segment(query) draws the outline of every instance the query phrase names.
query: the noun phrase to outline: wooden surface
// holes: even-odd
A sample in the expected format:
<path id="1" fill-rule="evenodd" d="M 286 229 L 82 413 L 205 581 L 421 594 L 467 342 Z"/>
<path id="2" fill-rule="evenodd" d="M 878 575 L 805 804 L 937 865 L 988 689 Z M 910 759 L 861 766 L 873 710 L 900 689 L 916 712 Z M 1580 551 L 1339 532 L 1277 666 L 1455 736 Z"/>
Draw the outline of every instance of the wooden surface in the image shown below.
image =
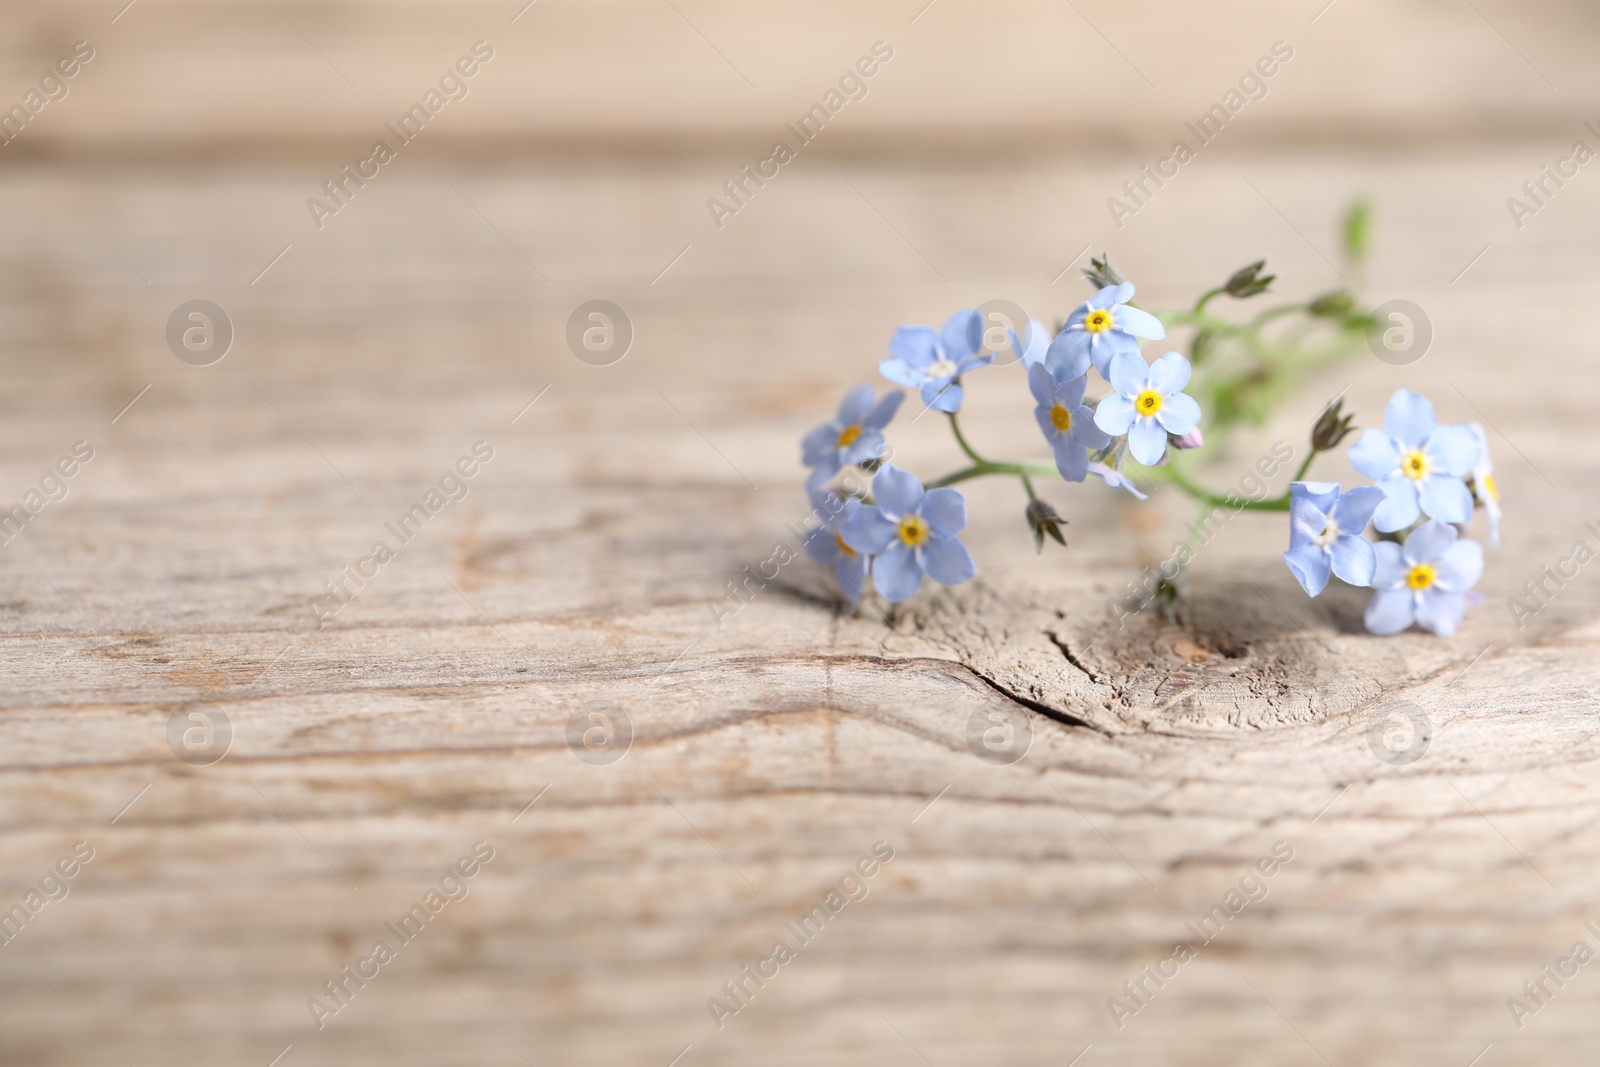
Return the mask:
<path id="1" fill-rule="evenodd" d="M 0 174 L 7 386 L 0 400 L 0 499 L 9 507 L 80 439 L 95 456 L 0 554 L 0 906 L 10 907 L 80 840 L 95 856 L 0 952 L 0 1062 L 24 1064 L 640 1064 L 1059 1064 L 1137 1064 L 1545 1064 L 1583 1060 L 1593 1047 L 1600 978 L 1587 966 L 1518 1030 L 1505 1003 L 1600 920 L 1596 573 L 1586 567 L 1520 630 L 1504 603 L 1600 520 L 1590 395 L 1600 201 L 1587 171 L 1519 232 L 1503 200 L 1582 132 L 1579 87 L 1558 99 L 1512 53 L 1482 76 L 1517 81 L 1509 102 L 1543 118 L 1523 136 L 1375 151 L 1336 136 L 1217 146 L 1118 232 L 1103 204 L 1144 157 L 1035 151 L 1024 159 L 931 163 L 922 152 L 803 157 L 719 232 L 702 206 L 744 157 L 495 159 L 419 144 L 318 232 L 303 205 L 332 168 L 319 153 L 169 160 L 148 146 L 118 165 L 95 115 Z M 1278 438 L 1301 447 L 1308 421 L 1339 390 L 1370 425 L 1395 387 L 1425 390 L 1448 421 L 1485 420 L 1508 513 L 1476 607 L 1455 639 L 1366 637 L 1355 590 L 1306 600 L 1281 564 L 1282 519 L 1241 515 L 1202 550 L 1178 620 L 1143 614 L 1118 629 L 1105 600 L 1170 549 L 1192 509 L 1165 493 L 1139 507 L 1096 485 L 1047 490 L 1068 517 L 1071 548 L 1034 556 L 1014 485 L 977 483 L 969 494 L 977 581 L 922 595 L 895 619 L 835 610 L 821 569 L 798 561 L 719 628 L 713 605 L 805 513 L 796 441 L 872 370 L 893 327 L 998 296 L 1053 319 L 1087 291 L 1065 267 L 1086 243 L 1111 248 L 1152 306 L 1172 306 L 1263 254 L 1294 296 L 1332 288 L 1333 221 L 1354 193 L 1373 197 L 1382 226 L 1367 296 L 1416 300 L 1436 326 L 1432 351 L 1407 369 L 1364 356 L 1321 377 L 1270 425 L 1211 458 L 1207 481 L 1228 488 Z M 311 602 L 479 439 L 494 458 L 331 622 L 318 629 Z M 319 1031 L 306 1004 L 482 840 L 494 858 Z M 1158 961 L 1280 841 L 1294 859 L 1120 1031 L 1106 1002 Z M 706 1008 L 881 840 L 895 857 L 721 1029 Z M 995 454 L 1042 454 L 1014 367 L 973 382 L 968 433 Z M 237 334 L 223 361 L 199 368 L 173 358 L 163 335 L 173 308 L 198 297 L 224 306 Z M 620 363 L 590 367 L 566 349 L 567 315 L 594 297 L 624 305 L 638 336 Z M 1376 758 L 1370 731 L 1401 700 L 1422 709 L 1432 731 L 1424 756 L 1403 766 Z M 608 766 L 573 757 L 568 723 L 593 711 L 630 718 L 632 749 Z M 232 723 L 231 749 L 209 767 L 175 759 L 167 727 L 193 712 Z M 976 8 L 943 2 L 917 21 L 923 66 L 955 56 Z M 894 431 L 900 457 L 930 477 L 958 462 L 942 427 L 925 418 Z M 999 767 L 975 757 L 967 738 L 994 713 L 1032 739 L 1021 762 Z M 1576 7 L 1513 34 L 1542 60 L 1578 45 Z M 1479 44 L 1504 44 L 1476 14 L 1406 4 L 1395 18 L 1443 20 Z M 879 33 L 817 24 L 824 75 Z M 193 138 L 224 137 L 179 93 L 155 110 Z M 1350 2 L 1313 27 L 1352 36 L 1372 11 Z M 173 11 L 141 2 L 115 28 L 163 23 Z M 1194 77 L 1224 87 L 1239 63 L 1229 55 Z M 1177 54 L 1186 25 L 1171 25 L 1151 47 Z M 540 2 L 517 27 L 571 9 Z M 1152 118 L 1136 139 L 1160 145 L 1168 130 Z"/>

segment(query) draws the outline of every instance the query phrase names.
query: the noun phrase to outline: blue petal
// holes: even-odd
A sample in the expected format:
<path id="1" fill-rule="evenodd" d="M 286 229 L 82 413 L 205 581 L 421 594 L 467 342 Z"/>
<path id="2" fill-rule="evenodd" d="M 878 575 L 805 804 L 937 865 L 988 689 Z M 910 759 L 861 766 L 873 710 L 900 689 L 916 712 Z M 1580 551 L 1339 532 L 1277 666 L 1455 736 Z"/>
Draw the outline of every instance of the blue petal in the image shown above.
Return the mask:
<path id="1" fill-rule="evenodd" d="M 1076 377 L 1058 381 L 1057 394 L 1061 401 L 1070 408 L 1081 406 L 1087 387 L 1087 372 Z"/>
<path id="2" fill-rule="evenodd" d="M 1283 558 L 1294 576 L 1308 595 L 1315 597 L 1327 586 L 1330 573 L 1330 565 L 1327 551 L 1320 546 L 1308 543 L 1284 552 Z"/>
<path id="3" fill-rule="evenodd" d="M 836 564 L 845 553 L 840 547 L 835 531 L 824 527 L 819 527 L 808 531 L 803 540 L 803 547 L 811 558 L 822 564 Z"/>
<path id="4" fill-rule="evenodd" d="M 1167 434 L 1158 421 L 1151 418 L 1137 418 L 1128 432 L 1129 450 L 1134 459 L 1147 466 L 1154 466 L 1164 454 L 1167 446 Z"/>
<path id="5" fill-rule="evenodd" d="M 1296 502 L 1304 500 L 1314 507 L 1319 519 L 1324 520 L 1335 512 L 1340 496 L 1340 484 L 1335 482 L 1309 482 L 1301 481 L 1291 483 L 1289 490 L 1291 501 L 1291 523 L 1296 510 Z M 1311 534 L 1322 532 L 1320 527 Z M 1377 496 L 1380 501 L 1382 497 L 1381 490 Z"/>
<path id="6" fill-rule="evenodd" d="M 1376 529 L 1383 532 L 1394 532 L 1410 526 L 1420 515 L 1416 484 L 1402 475 L 1396 475 L 1378 484 L 1384 492 L 1385 498 L 1374 511 L 1373 520 Z"/>
<path id="7" fill-rule="evenodd" d="M 1070 482 L 1082 482 L 1086 479 L 1089 464 L 1087 448 L 1074 437 L 1059 435 L 1051 443 L 1058 471 L 1063 479 Z"/>
<path id="8" fill-rule="evenodd" d="M 855 441 L 840 452 L 840 466 L 852 466 L 869 459 L 877 458 L 882 452 L 885 442 L 883 435 L 874 430 L 866 430 Z"/>
<path id="9" fill-rule="evenodd" d="M 938 360 L 938 334 L 932 328 L 925 326 L 902 326 L 896 330 L 889 343 L 888 349 L 891 355 L 903 361 L 910 367 L 924 367 Z"/>
<path id="10" fill-rule="evenodd" d="M 977 352 L 982 348 L 983 316 L 976 309 L 962 309 L 951 316 L 940 330 L 940 340 L 947 357 L 956 360 Z"/>
<path id="11" fill-rule="evenodd" d="M 975 564 L 963 543 L 957 537 L 935 533 L 921 549 L 921 561 L 930 577 L 941 584 L 948 586 L 962 583 L 975 575 Z"/>
<path id="12" fill-rule="evenodd" d="M 1036 421 L 1046 440 L 1053 443 L 1062 436 L 1060 431 L 1054 426 L 1052 415 L 1053 408 L 1040 403 L 1034 410 Z"/>
<path id="13" fill-rule="evenodd" d="M 836 456 L 838 448 L 837 440 L 841 427 L 834 423 L 826 423 L 813 429 L 801 440 L 802 454 L 802 462 L 807 466 L 815 466 L 831 455 Z"/>
<path id="14" fill-rule="evenodd" d="M 928 490 L 921 503 L 920 513 L 935 533 L 953 536 L 965 528 L 967 520 L 964 496 L 958 491 L 947 486 Z"/>
<path id="15" fill-rule="evenodd" d="M 1477 542 L 1461 539 L 1449 546 L 1442 554 L 1436 564 L 1435 584 L 1440 588 L 1451 592 L 1462 593 L 1473 587 L 1481 579 L 1484 563 L 1483 547 Z"/>
<path id="16" fill-rule="evenodd" d="M 1106 447 L 1110 442 L 1110 436 L 1094 423 L 1095 411 L 1080 403 L 1072 406 L 1072 420 L 1071 438 L 1087 448 L 1096 449 Z"/>
<path id="17" fill-rule="evenodd" d="M 1369 427 L 1348 451 L 1350 462 L 1361 474 L 1375 481 L 1382 481 L 1399 470 L 1400 462 L 1400 452 L 1393 439 L 1385 432 Z"/>
<path id="18" fill-rule="evenodd" d="M 865 588 L 868 571 L 869 557 L 859 553 L 842 555 L 835 565 L 835 575 L 838 586 L 842 594 L 852 601 L 860 600 Z"/>
<path id="19" fill-rule="evenodd" d="M 837 419 L 841 426 L 850 426 L 860 424 L 872 408 L 877 395 L 875 389 L 870 385 L 863 384 L 851 389 L 843 398 L 837 411 Z"/>
<path id="20" fill-rule="evenodd" d="M 864 506 L 843 523 L 840 530 L 840 537 L 852 548 L 859 553 L 873 555 L 881 551 L 896 538 L 897 524 L 882 513 L 878 507 Z"/>
<path id="21" fill-rule="evenodd" d="M 1147 494 L 1140 492 L 1130 479 L 1120 472 L 1103 463 L 1091 463 L 1089 467 L 1089 473 L 1099 478 L 1110 488 L 1124 488 L 1135 497 L 1140 500 L 1148 499 Z"/>
<path id="22" fill-rule="evenodd" d="M 1030 390 L 1037 403 L 1047 409 L 1055 403 L 1057 385 L 1056 380 L 1043 364 L 1028 367 L 1028 381 Z"/>
<path id="23" fill-rule="evenodd" d="M 1461 594 L 1431 588 L 1420 593 L 1415 610 L 1417 622 L 1426 629 L 1440 636 L 1452 636 L 1464 615 L 1465 599 Z"/>
<path id="24" fill-rule="evenodd" d="M 1333 571 L 1343 581 L 1353 586 L 1367 587 L 1372 585 L 1376 574 L 1377 560 L 1375 549 L 1370 541 L 1358 535 L 1347 534 L 1336 539 L 1329 554 Z"/>
<path id="25" fill-rule="evenodd" d="M 1117 308 L 1114 316 L 1116 328 L 1137 337 L 1149 339 L 1163 339 L 1166 335 L 1164 326 L 1156 316 L 1139 308 L 1125 305 Z"/>
<path id="26" fill-rule="evenodd" d="M 891 358 L 880 361 L 878 368 L 879 373 L 890 381 L 903 386 L 913 387 L 922 383 L 926 377 L 924 369 L 920 366 L 914 366 L 901 358 Z"/>
<path id="27" fill-rule="evenodd" d="M 925 406 L 937 411 L 953 413 L 959 410 L 963 399 L 963 387 L 951 380 L 943 384 L 936 382 L 926 382 L 921 388 L 921 393 Z"/>
<path id="28" fill-rule="evenodd" d="M 1292 483 L 1291 488 L 1290 515 L 1290 548 L 1295 548 L 1310 541 L 1323 532 L 1327 524 L 1327 514 L 1321 502 L 1327 497 L 1296 492 L 1297 487 L 1308 483 Z M 1309 483 L 1331 485 L 1334 483 Z"/>
<path id="29" fill-rule="evenodd" d="M 1399 389 L 1391 398 L 1387 406 L 1385 418 L 1385 430 L 1404 449 L 1420 449 L 1436 429 L 1436 421 L 1433 406 L 1427 398 L 1419 394 Z"/>
<path id="30" fill-rule="evenodd" d="M 1093 298 L 1075 307 L 1069 315 L 1064 329 L 1070 329 L 1083 323 L 1090 312 L 1094 309 Z M 1106 307 L 1113 306 L 1107 303 Z"/>
<path id="31" fill-rule="evenodd" d="M 1149 387 L 1164 396 L 1181 392 L 1190 379 L 1191 368 L 1188 360 L 1178 352 L 1169 352 L 1159 358 L 1150 366 L 1148 374 Z"/>
<path id="32" fill-rule="evenodd" d="M 1135 289 L 1132 283 L 1123 282 L 1118 284 L 1101 288 L 1096 293 L 1087 303 L 1094 308 L 1110 308 L 1118 304 L 1125 303 L 1134 296 Z"/>
<path id="33" fill-rule="evenodd" d="M 1459 478 L 1467 476 L 1480 461 L 1483 449 L 1477 437 L 1469 427 L 1459 425 L 1439 426 L 1428 440 L 1425 452 L 1433 465 Z"/>
<path id="34" fill-rule="evenodd" d="M 1131 353 L 1118 353 L 1110 359 L 1108 380 L 1116 393 L 1133 398 L 1147 387 L 1150 377 L 1150 369 L 1140 355 Z"/>
<path id="35" fill-rule="evenodd" d="M 1109 330 L 1092 336 L 1090 348 L 1091 359 L 1095 368 L 1105 380 L 1110 381 L 1110 370 L 1112 363 L 1117 356 L 1123 354 L 1137 358 L 1143 363 L 1139 342 L 1130 335 L 1114 330 Z"/>
<path id="36" fill-rule="evenodd" d="M 1409 565 L 1437 561 L 1457 539 L 1458 533 L 1450 523 L 1434 520 L 1422 524 L 1407 535 L 1403 547 L 1403 556 Z"/>
<path id="37" fill-rule="evenodd" d="M 1365 624 L 1370 632 L 1380 635 L 1388 635 L 1398 633 L 1410 626 L 1413 620 L 1413 596 L 1407 588 L 1383 589 L 1374 595 L 1365 612 Z"/>
<path id="38" fill-rule="evenodd" d="M 902 602 L 915 593 L 921 584 L 923 573 L 916 551 L 903 543 L 897 542 L 891 547 L 875 556 L 872 569 L 875 584 L 879 593 L 892 603 Z"/>
<path id="39" fill-rule="evenodd" d="M 1091 363 L 1091 347 L 1089 335 L 1084 330 L 1068 327 L 1050 343 L 1045 359 L 1045 365 L 1053 376 L 1061 381 L 1086 375 Z"/>
<path id="40" fill-rule="evenodd" d="M 881 468 L 874 477 L 872 489 L 874 502 L 885 515 L 897 519 L 915 513 L 924 498 L 923 486 L 915 476 L 890 463 Z"/>
<path id="41" fill-rule="evenodd" d="M 1400 546 L 1395 542 L 1383 541 L 1374 545 L 1377 560 L 1377 564 L 1372 584 L 1379 588 L 1403 588 L 1409 568 Z"/>
<path id="42" fill-rule="evenodd" d="M 905 394 L 898 390 L 889 390 L 882 398 L 864 420 L 863 425 L 869 428 L 880 430 L 886 426 L 894 417 L 904 399 Z"/>
<path id="43" fill-rule="evenodd" d="M 1094 420 L 1096 427 L 1113 436 L 1121 435 L 1128 432 L 1135 418 L 1135 409 L 1132 399 L 1118 393 L 1112 393 L 1101 399 L 1095 411 Z"/>
<path id="44" fill-rule="evenodd" d="M 1473 508 L 1472 496 L 1464 481 L 1446 474 L 1436 474 L 1423 478 L 1419 487 L 1421 508 L 1431 517 L 1450 523 L 1465 523 L 1470 519 Z"/>
<path id="45" fill-rule="evenodd" d="M 1384 490 L 1376 486 L 1359 486 L 1341 494 L 1332 514 L 1343 532 L 1354 534 L 1361 534 L 1370 522 L 1375 511 L 1385 498 Z"/>
<path id="46" fill-rule="evenodd" d="M 1156 417 L 1166 431 L 1178 436 L 1183 436 L 1196 428 L 1201 416 L 1201 410 L 1197 402 L 1185 393 L 1171 393 L 1164 398 L 1162 407 Z"/>

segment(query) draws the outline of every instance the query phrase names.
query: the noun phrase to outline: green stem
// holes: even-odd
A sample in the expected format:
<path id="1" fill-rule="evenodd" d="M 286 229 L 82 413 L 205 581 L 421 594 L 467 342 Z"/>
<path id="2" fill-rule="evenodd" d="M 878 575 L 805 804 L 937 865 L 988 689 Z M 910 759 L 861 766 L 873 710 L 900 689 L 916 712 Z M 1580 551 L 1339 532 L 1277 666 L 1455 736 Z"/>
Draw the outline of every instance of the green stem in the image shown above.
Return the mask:
<path id="1" fill-rule="evenodd" d="M 1168 480 L 1191 497 L 1210 507 L 1226 507 L 1231 509 L 1270 512 L 1289 511 L 1290 499 L 1288 492 L 1279 497 L 1258 501 L 1243 499 L 1236 495 L 1224 496 L 1211 492 L 1193 481 L 1183 472 L 1175 459 L 1171 459 L 1164 468 L 1151 468 L 1152 472 L 1161 471 Z"/>
<path id="2" fill-rule="evenodd" d="M 947 413 L 953 434 L 960 448 L 974 463 L 983 464 L 988 462 L 973 449 L 966 439 L 961 430 L 955 412 Z"/>

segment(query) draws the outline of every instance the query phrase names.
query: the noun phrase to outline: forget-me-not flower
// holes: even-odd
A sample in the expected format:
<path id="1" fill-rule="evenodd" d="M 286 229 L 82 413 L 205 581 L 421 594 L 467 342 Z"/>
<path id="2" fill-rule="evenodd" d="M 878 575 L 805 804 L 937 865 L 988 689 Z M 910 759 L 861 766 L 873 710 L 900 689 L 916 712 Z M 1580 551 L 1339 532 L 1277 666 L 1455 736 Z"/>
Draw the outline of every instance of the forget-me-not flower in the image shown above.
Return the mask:
<path id="1" fill-rule="evenodd" d="M 863 506 L 843 525 L 842 538 L 851 549 L 874 557 L 871 570 L 877 590 L 892 603 L 900 603 L 917 591 L 925 573 L 944 585 L 956 585 L 973 577 L 976 568 L 966 548 L 957 536 L 966 524 L 965 502 L 960 492 L 947 487 L 928 490 L 911 474 L 888 463 L 878 471 L 873 482 L 874 506 Z"/>
<path id="2" fill-rule="evenodd" d="M 1465 610 L 1465 594 L 1481 577 L 1483 566 L 1483 546 L 1473 541 L 1459 540 L 1456 528 L 1448 523 L 1435 519 L 1419 526 L 1407 535 L 1404 545 L 1384 541 L 1376 544 L 1377 566 L 1374 585 L 1378 590 L 1365 612 L 1365 625 L 1374 634 L 1386 635 L 1401 632 L 1414 622 L 1440 636 L 1451 636 L 1462 618 Z"/>
<path id="3" fill-rule="evenodd" d="M 1148 366 L 1137 352 L 1116 354 L 1111 361 L 1109 379 L 1114 391 L 1101 400 L 1095 414 L 1096 426 L 1114 436 L 1127 433 L 1130 452 L 1137 461 L 1148 466 L 1157 464 L 1166 452 L 1168 434 L 1182 436 L 1195 429 L 1202 414 L 1197 401 L 1181 391 L 1188 382 L 1191 371 L 1189 361 L 1179 353 L 1169 352 Z"/>
<path id="4" fill-rule="evenodd" d="M 1385 495 L 1377 486 L 1361 486 L 1342 493 L 1339 483 L 1295 482 L 1290 485 L 1290 549 L 1283 554 L 1288 567 L 1309 595 L 1315 597 L 1326 587 L 1331 573 L 1352 586 L 1372 586 L 1378 560 L 1372 543 L 1362 535 Z"/>
<path id="5" fill-rule="evenodd" d="M 900 390 L 890 390 L 880 400 L 872 386 L 863 384 L 846 394 L 834 419 L 812 430 L 802 440 L 802 462 L 814 469 L 807 481 L 807 489 L 814 489 L 825 483 L 842 469 L 879 456 L 885 443 L 882 430 L 893 418 L 905 395 Z"/>
<path id="6" fill-rule="evenodd" d="M 1400 389 L 1391 397 L 1386 410 L 1384 431 L 1368 427 L 1349 451 L 1350 463 L 1384 490 L 1387 497 L 1373 516 L 1377 530 L 1390 533 L 1410 526 L 1422 514 L 1449 523 L 1466 523 L 1473 509 L 1472 495 L 1463 479 L 1478 464 L 1481 447 L 1467 426 L 1437 426 L 1432 403 L 1419 394 Z"/>
<path id="7" fill-rule="evenodd" d="M 1148 499 L 1147 494 L 1139 491 L 1132 481 L 1118 469 L 1101 462 L 1091 462 L 1088 467 L 1088 473 L 1099 478 L 1110 488 L 1123 488 L 1140 500 Z"/>
<path id="8" fill-rule="evenodd" d="M 1112 358 L 1117 353 L 1140 354 L 1140 338 L 1161 339 L 1166 336 L 1164 326 L 1154 315 L 1126 303 L 1134 296 L 1135 288 L 1132 283 L 1124 282 L 1118 285 L 1104 287 L 1072 313 L 1062 331 L 1049 346 L 1046 364 L 1059 379 L 1068 380 L 1086 373 L 1091 363 L 1108 381 Z"/>
<path id="9" fill-rule="evenodd" d="M 1029 386 L 1037 403 L 1035 414 L 1038 425 L 1052 448 L 1058 470 L 1064 480 L 1076 482 L 1084 482 L 1089 470 L 1089 450 L 1103 448 L 1110 443 L 1109 436 L 1094 423 L 1094 412 L 1082 403 L 1088 376 L 1082 375 L 1067 381 L 1059 381 L 1044 366 L 1035 364 L 1029 368 Z"/>
<path id="10" fill-rule="evenodd" d="M 940 411 L 951 413 L 960 410 L 963 394 L 959 376 L 992 361 L 993 356 L 980 354 L 983 343 L 983 318 L 976 309 L 964 309 L 955 313 L 938 331 L 926 326 L 904 326 L 897 329 L 889 344 L 890 358 L 879 363 L 879 372 L 895 384 L 918 388 L 925 406 Z"/>
<path id="11" fill-rule="evenodd" d="M 1492 547 L 1499 548 L 1499 530 L 1501 510 L 1498 488 L 1493 475 L 1493 465 L 1490 457 L 1486 435 L 1481 424 L 1473 422 L 1468 427 L 1480 445 L 1480 455 L 1471 472 L 1471 490 L 1478 504 L 1485 508 L 1490 532 L 1490 543 Z"/>
<path id="12" fill-rule="evenodd" d="M 860 500 L 842 497 L 833 492 L 812 492 L 811 497 L 814 512 L 823 524 L 807 532 L 803 540 L 803 547 L 813 559 L 833 568 L 840 593 L 852 601 L 858 601 L 864 592 L 871 557 L 849 546 L 840 535 L 841 529 L 863 506 Z"/>

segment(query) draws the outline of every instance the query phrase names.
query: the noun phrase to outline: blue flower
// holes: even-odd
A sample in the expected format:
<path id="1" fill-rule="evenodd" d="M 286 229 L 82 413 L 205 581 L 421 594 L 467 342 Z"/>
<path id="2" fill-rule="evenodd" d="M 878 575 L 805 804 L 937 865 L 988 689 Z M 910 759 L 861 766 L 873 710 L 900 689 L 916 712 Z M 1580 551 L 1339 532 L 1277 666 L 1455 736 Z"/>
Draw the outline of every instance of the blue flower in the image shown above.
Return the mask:
<path id="1" fill-rule="evenodd" d="M 1133 283 L 1124 283 L 1103 288 L 1073 312 L 1062 331 L 1051 344 L 1046 359 L 1050 370 L 1059 378 L 1067 380 L 1086 373 L 1091 363 L 1108 380 L 1113 355 L 1121 353 L 1137 355 L 1141 352 L 1138 338 L 1161 339 L 1166 336 L 1164 326 L 1155 316 L 1125 303 L 1135 294 Z"/>
<path id="2" fill-rule="evenodd" d="M 1343 493 L 1338 483 L 1295 482 L 1290 485 L 1290 549 L 1283 554 L 1288 567 L 1309 595 L 1315 597 L 1326 587 L 1331 572 L 1352 586 L 1372 586 L 1378 560 L 1372 544 L 1362 535 L 1385 495 L 1377 486 L 1362 486 Z"/>
<path id="3" fill-rule="evenodd" d="M 1014 331 L 1010 331 L 1013 347 L 1019 350 L 1019 360 L 1025 368 L 1031 368 L 1036 365 L 1043 365 L 1052 342 L 1046 325 L 1038 320 L 1029 320 L 1029 335 L 1024 339 L 1026 343 L 1025 347 L 1016 337 Z"/>
<path id="4" fill-rule="evenodd" d="M 943 585 L 955 585 L 974 577 L 975 566 L 968 552 L 956 535 L 966 526 L 965 498 L 953 488 L 937 488 L 927 491 L 913 475 L 890 464 L 880 468 L 873 481 L 874 506 L 863 506 L 843 524 L 842 540 L 855 551 L 873 556 L 872 572 L 877 590 L 892 603 L 900 603 L 917 591 L 925 573 Z"/>
<path id="5" fill-rule="evenodd" d="M 1473 541 L 1459 540 L 1455 526 L 1434 519 L 1409 532 L 1403 545 L 1384 541 L 1376 544 L 1377 566 L 1374 584 L 1378 590 L 1365 612 L 1366 627 L 1374 634 L 1386 635 L 1401 632 L 1414 622 L 1440 636 L 1451 636 L 1465 613 L 1465 593 L 1480 579 L 1483 567 L 1483 546 Z"/>
<path id="6" fill-rule="evenodd" d="M 887 391 L 880 401 L 871 385 L 860 385 L 845 395 L 834 420 L 817 427 L 802 439 L 802 462 L 814 469 L 806 482 L 809 489 L 817 488 L 844 468 L 879 456 L 885 443 L 881 430 L 891 421 L 904 397 L 899 390 Z"/>
<path id="7" fill-rule="evenodd" d="M 1390 533 L 1410 526 L 1422 514 L 1449 523 L 1466 523 L 1473 509 L 1472 495 L 1462 478 L 1471 473 L 1482 451 L 1471 430 L 1464 426 L 1437 426 L 1433 407 L 1425 397 L 1402 389 L 1393 394 L 1387 406 L 1384 431 L 1368 428 L 1349 450 L 1350 463 L 1384 490 L 1387 497 L 1373 516 L 1377 530 Z"/>
<path id="8" fill-rule="evenodd" d="M 983 342 L 983 318 L 974 308 L 956 312 L 938 332 L 927 326 L 899 327 L 889 343 L 891 358 L 881 361 L 878 369 L 883 376 L 900 385 L 919 388 L 925 406 L 940 411 L 953 413 L 961 407 L 963 389 L 959 382 L 960 375 L 991 362 L 993 355 L 979 355 Z"/>
<path id="9" fill-rule="evenodd" d="M 1037 403 L 1035 414 L 1038 425 L 1052 448 L 1058 469 L 1064 480 L 1076 482 L 1084 482 L 1089 470 L 1088 450 L 1104 448 L 1111 440 L 1094 422 L 1094 412 L 1082 403 L 1087 383 L 1086 374 L 1064 382 L 1057 379 L 1043 366 L 1036 364 L 1029 368 L 1029 386 Z"/>
<path id="10" fill-rule="evenodd" d="M 1190 364 L 1182 355 L 1171 351 L 1148 366 L 1138 352 L 1116 354 L 1111 362 L 1109 381 L 1115 391 L 1101 400 L 1095 414 L 1095 425 L 1112 436 L 1127 434 L 1130 452 L 1137 461 L 1148 466 L 1157 464 L 1166 452 L 1168 433 L 1181 437 L 1196 428 L 1202 411 L 1194 399 L 1181 392 L 1190 378 Z"/>
<path id="11" fill-rule="evenodd" d="M 814 560 L 833 567 L 839 591 L 851 601 L 858 601 L 862 596 L 868 572 L 870 557 L 851 548 L 840 536 L 840 530 L 863 506 L 860 500 L 840 496 L 831 492 L 811 492 L 813 511 L 822 521 L 822 525 L 809 531 L 803 539 L 803 547 Z"/>
<path id="12" fill-rule="evenodd" d="M 1498 488 L 1493 476 L 1493 466 L 1489 453 L 1486 435 L 1481 424 L 1474 422 L 1468 427 L 1480 445 L 1480 457 L 1471 472 L 1471 490 L 1478 504 L 1484 508 L 1488 518 L 1491 547 L 1499 548 L 1499 531 L 1501 512 Z"/>

